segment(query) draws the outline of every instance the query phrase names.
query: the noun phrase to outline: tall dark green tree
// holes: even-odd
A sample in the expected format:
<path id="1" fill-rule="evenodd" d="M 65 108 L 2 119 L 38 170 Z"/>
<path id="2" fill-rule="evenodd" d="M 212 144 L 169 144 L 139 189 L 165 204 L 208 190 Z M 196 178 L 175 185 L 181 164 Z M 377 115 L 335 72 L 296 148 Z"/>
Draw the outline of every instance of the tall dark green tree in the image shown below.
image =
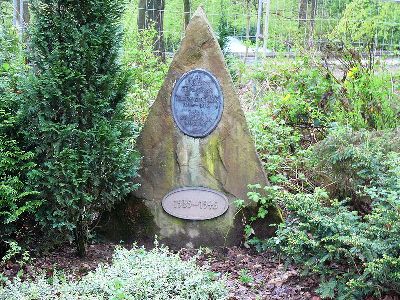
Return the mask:
<path id="1" fill-rule="evenodd" d="M 140 155 L 133 149 L 133 124 L 124 119 L 122 110 L 127 89 L 128 79 L 119 62 L 121 39 L 120 17 L 123 11 L 123 1 L 115 0 L 34 0 L 32 4 L 33 21 L 30 32 L 30 59 L 34 71 L 28 81 L 25 109 L 26 121 L 25 128 L 26 138 L 36 155 L 39 168 L 38 180 L 35 187 L 39 190 L 46 201 L 37 217 L 48 228 L 59 232 L 75 241 L 79 256 L 85 256 L 88 235 L 95 221 L 103 211 L 109 209 L 135 187 L 132 179 L 136 174 Z"/>

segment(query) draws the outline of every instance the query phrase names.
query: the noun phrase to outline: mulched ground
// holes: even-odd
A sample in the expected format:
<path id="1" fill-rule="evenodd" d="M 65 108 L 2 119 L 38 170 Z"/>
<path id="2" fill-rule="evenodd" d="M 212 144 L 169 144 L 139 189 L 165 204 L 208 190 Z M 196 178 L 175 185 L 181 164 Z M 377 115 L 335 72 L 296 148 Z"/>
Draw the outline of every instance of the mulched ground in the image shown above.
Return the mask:
<path id="1" fill-rule="evenodd" d="M 230 290 L 229 299 L 234 300 L 273 299 L 309 299 L 316 300 L 321 299 L 313 292 L 317 285 L 317 279 L 312 277 L 300 278 L 298 270 L 292 266 L 285 267 L 283 263 L 275 256 L 271 253 L 263 253 L 261 254 L 245 248 L 231 247 L 233 248 L 221 248 L 210 251 L 200 255 L 198 259 L 198 264 L 206 266 L 213 271 L 222 273 L 227 275 L 228 285 Z M 196 255 L 197 251 L 193 250 L 182 249 L 180 254 L 183 259 Z"/>
<path id="2" fill-rule="evenodd" d="M 299 277 L 299 271 L 293 266 L 284 267 L 284 263 L 271 253 L 264 253 L 260 254 L 246 248 L 231 247 L 233 248 L 203 249 L 200 256 L 197 250 L 185 249 L 180 250 L 180 256 L 185 260 L 197 255 L 197 261 L 199 265 L 206 266 L 213 271 L 226 275 L 230 293 L 229 300 L 282 299 L 308 299 L 317 300 L 321 299 L 314 293 L 317 283 L 316 277 Z M 104 243 L 89 246 L 87 258 L 83 259 L 77 258 L 73 247 L 68 245 L 61 247 L 57 250 L 49 253 L 44 253 L 38 257 L 32 259 L 31 263 L 23 267 L 23 278 L 33 277 L 36 271 L 44 271 L 50 276 L 57 270 L 63 270 L 68 277 L 79 277 L 96 268 L 99 263 L 106 263 L 110 262 L 116 244 Z M 16 275 L 19 270 L 18 264 L 9 262 L 0 271 L 4 275 L 10 278 Z"/>

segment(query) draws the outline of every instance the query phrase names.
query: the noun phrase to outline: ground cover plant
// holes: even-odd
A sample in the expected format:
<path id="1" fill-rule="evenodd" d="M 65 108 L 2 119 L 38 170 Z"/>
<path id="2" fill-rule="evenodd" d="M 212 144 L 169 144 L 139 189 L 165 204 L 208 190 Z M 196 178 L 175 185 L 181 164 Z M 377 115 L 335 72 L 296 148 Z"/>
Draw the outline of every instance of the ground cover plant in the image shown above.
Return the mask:
<path id="1" fill-rule="evenodd" d="M 400 292 L 398 284 L 399 280 L 399 225 L 398 221 L 400 204 L 399 189 L 400 178 L 399 173 L 399 152 L 392 152 L 383 164 L 387 170 L 381 173 L 378 180 L 372 179 L 375 174 L 371 174 L 371 184 L 364 186 L 364 194 L 371 198 L 371 210 L 362 216 L 348 205 L 345 200 L 340 201 L 329 197 L 327 192 L 318 188 L 312 194 L 298 193 L 300 194 L 283 193 L 281 201 L 290 212 L 287 222 L 280 226 L 277 233 L 277 237 L 270 240 L 261 247 L 273 247 L 289 259 L 302 264 L 305 272 L 321 274 L 321 283 L 318 290 L 323 298 L 358 299 L 373 294 L 377 296 L 392 292 L 396 294 Z"/>
<path id="2" fill-rule="evenodd" d="M 255 246 L 258 251 L 274 249 L 284 257 L 287 263 L 295 263 L 303 269 L 303 276 L 319 274 L 321 282 L 317 291 L 322 298 L 339 299 L 359 299 L 372 295 L 379 297 L 385 294 L 399 294 L 399 243 L 400 179 L 399 166 L 400 148 L 398 144 L 398 130 L 383 132 L 354 132 L 348 128 L 334 130 L 322 141 L 311 148 L 310 164 L 316 163 L 320 166 L 314 169 L 320 186 L 325 184 L 330 193 L 322 187 L 295 189 L 283 175 L 277 185 L 264 187 L 257 185 L 249 187 L 248 199 L 256 202 L 259 207 L 257 214 L 249 218 L 244 230 L 249 244 Z M 278 226 L 276 237 L 265 240 L 258 238 L 252 226 L 253 222 L 264 218 L 267 214 L 269 206 L 279 203 L 286 213 L 286 221 Z M 387 140 L 395 141 L 388 145 Z"/>
<path id="3" fill-rule="evenodd" d="M 61 274 L 55 274 L 52 278 L 39 277 L 32 281 L 22 281 L 6 282 L 5 288 L 0 286 L 0 299 L 8 300 L 39 299 L 126 299 L 138 300 L 155 299 L 165 300 L 169 299 L 218 300 L 226 299 L 227 291 L 224 278 L 219 278 L 219 275 L 196 265 L 195 260 L 182 261 L 178 254 L 171 253 L 167 248 L 157 246 L 148 252 L 143 248 L 139 248 L 135 246 L 131 249 L 117 248 L 110 265 L 102 265 L 92 272 L 78 280 L 68 280 Z"/>

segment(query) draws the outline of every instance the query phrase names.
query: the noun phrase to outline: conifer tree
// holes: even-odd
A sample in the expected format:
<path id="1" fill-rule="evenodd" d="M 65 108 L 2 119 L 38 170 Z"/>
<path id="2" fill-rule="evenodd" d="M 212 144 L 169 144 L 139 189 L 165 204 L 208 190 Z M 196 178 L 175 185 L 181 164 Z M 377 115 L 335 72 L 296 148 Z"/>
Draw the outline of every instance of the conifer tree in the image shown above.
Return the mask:
<path id="1" fill-rule="evenodd" d="M 32 5 L 33 20 L 30 31 L 30 59 L 34 71 L 27 82 L 25 110 L 26 119 L 25 132 L 27 141 L 36 154 L 39 171 L 36 187 L 46 201 L 38 215 L 38 220 L 44 225 L 75 241 L 79 256 L 85 256 L 87 240 L 91 227 L 102 211 L 109 209 L 135 187 L 132 178 L 136 175 L 139 157 L 132 145 L 133 125 L 123 118 L 122 109 L 127 89 L 127 77 L 119 62 L 121 39 L 120 17 L 123 11 L 123 1 L 115 0 L 33 0 Z"/>

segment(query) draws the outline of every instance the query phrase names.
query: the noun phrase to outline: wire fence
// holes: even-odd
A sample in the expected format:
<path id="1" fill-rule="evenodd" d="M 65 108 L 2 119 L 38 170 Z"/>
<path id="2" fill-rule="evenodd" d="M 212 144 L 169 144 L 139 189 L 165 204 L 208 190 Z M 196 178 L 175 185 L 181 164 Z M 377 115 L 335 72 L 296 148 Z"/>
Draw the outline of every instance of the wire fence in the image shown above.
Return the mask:
<path id="1" fill-rule="evenodd" d="M 213 28 L 226 50 L 241 55 L 256 55 L 260 53 L 271 55 L 282 52 L 287 53 L 295 52 L 302 47 L 311 47 L 322 51 L 328 43 L 347 43 L 360 47 L 372 44 L 377 54 L 387 53 L 398 54 L 400 49 L 400 1 L 348 0 L 205 0 L 142 0 L 137 3 L 132 2 L 133 6 L 138 5 L 138 12 L 156 23 L 160 20 L 164 23 L 158 28 L 164 44 L 163 51 L 174 54 L 184 34 L 185 22 L 185 16 L 192 15 L 198 6 L 202 5 Z"/>
<path id="2" fill-rule="evenodd" d="M 328 44 L 333 42 L 339 44 L 345 42 L 361 47 L 372 44 L 377 54 L 387 53 L 392 54 L 400 54 L 400 0 L 383 1 L 379 0 L 130 0 L 127 5 L 132 20 L 140 29 L 155 25 L 159 34 L 156 48 L 164 54 L 172 55 L 177 49 L 184 34 L 185 25 L 199 5 L 202 5 L 212 26 L 225 50 L 241 56 L 246 55 L 255 57 L 258 53 L 266 55 L 275 55 L 279 53 L 294 53 L 299 49 L 306 47 L 321 50 Z M 14 8 L 13 13 L 14 25 L 23 33 L 29 21 L 29 0 L 0 0 L 0 4 L 8 1 Z"/>

